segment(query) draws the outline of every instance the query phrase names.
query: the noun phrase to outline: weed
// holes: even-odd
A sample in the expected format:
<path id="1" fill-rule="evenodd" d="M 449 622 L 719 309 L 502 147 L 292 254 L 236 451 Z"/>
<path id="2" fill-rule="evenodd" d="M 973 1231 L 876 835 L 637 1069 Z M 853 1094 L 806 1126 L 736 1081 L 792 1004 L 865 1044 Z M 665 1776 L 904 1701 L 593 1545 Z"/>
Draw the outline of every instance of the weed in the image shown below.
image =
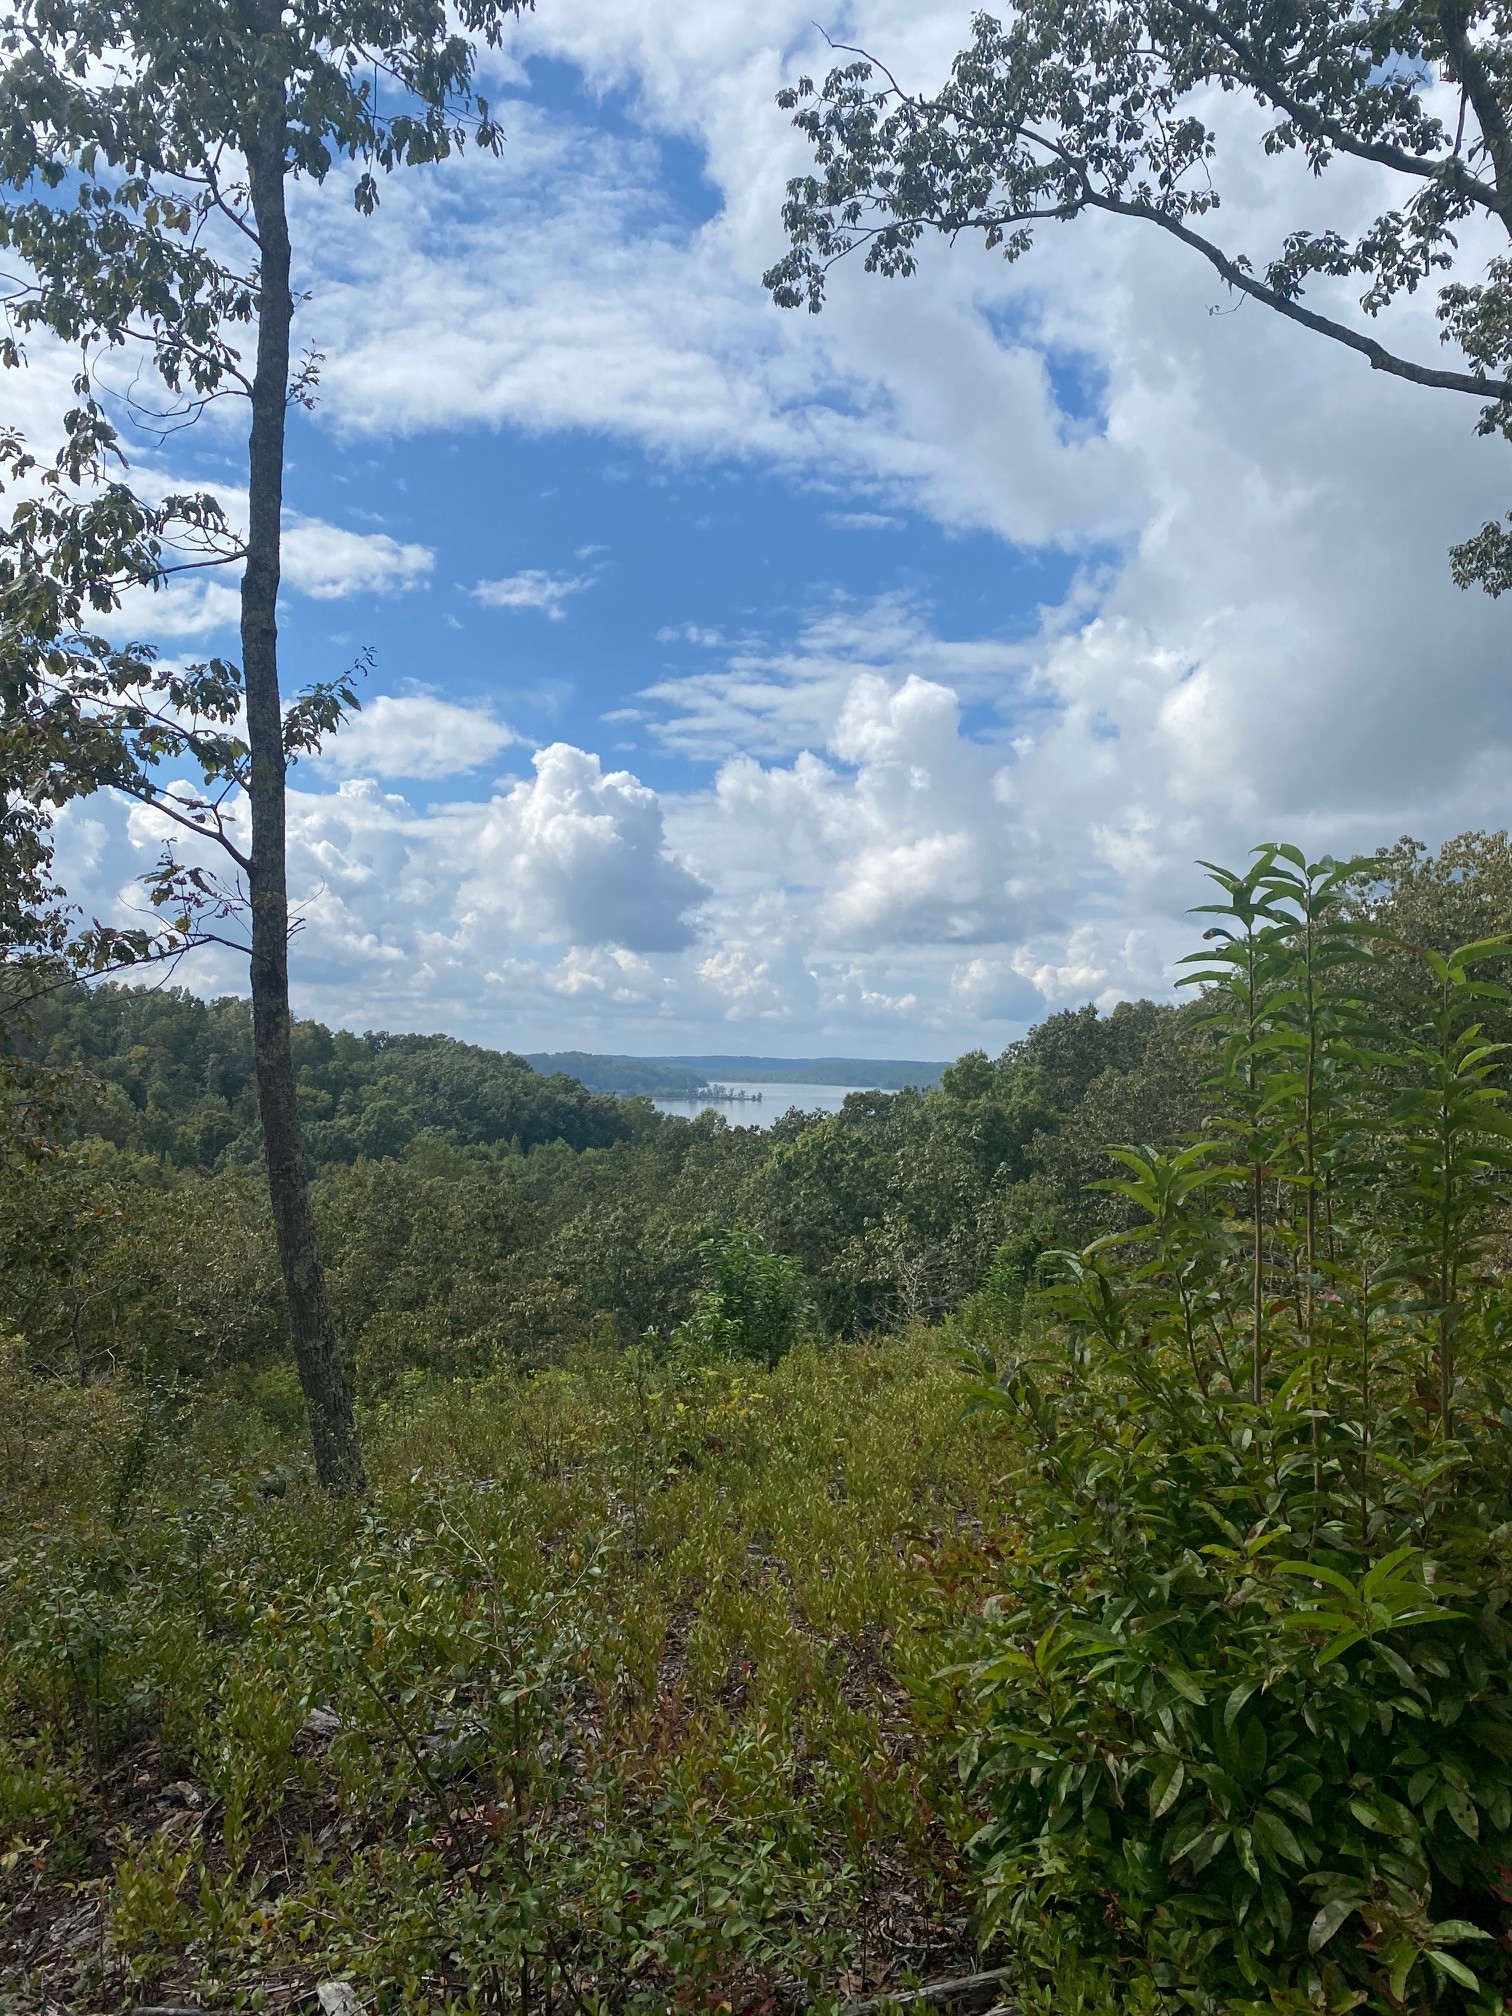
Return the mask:
<path id="1" fill-rule="evenodd" d="M 123 1524 L 101 1483 L 119 1474 L 120 1443 L 105 1444 L 40 1523 L 16 1528 L 0 1600 L 0 1680 L 9 1732 L 0 1759 L 9 1965 L 93 2008 L 135 1981 L 172 1996 L 232 1998 L 340 1973 L 385 2011 L 827 2009 L 846 1984 L 896 1985 L 972 1955 L 958 1848 L 980 1821 L 954 1777 L 959 1701 L 932 1679 L 952 1632 L 996 1582 L 988 1507 L 1011 1445 L 1002 1422 L 961 1420 L 959 1385 L 940 1342 L 922 1336 L 875 1347 L 794 1350 L 778 1364 L 655 1362 L 588 1350 L 571 1368 L 462 1386 L 413 1386 L 370 1419 L 376 1488 L 360 1512 L 309 1494 L 262 1408 L 250 1409 L 239 1453 L 215 1388 L 183 1420 L 173 1461 L 144 1469 Z M 106 1961 L 78 1962 L 57 1929 L 79 1869 L 98 1871 Z M 270 1468 L 289 1460 L 282 1496 L 262 1489 Z M 76 1435 L 58 1391 L 52 1435 Z"/>

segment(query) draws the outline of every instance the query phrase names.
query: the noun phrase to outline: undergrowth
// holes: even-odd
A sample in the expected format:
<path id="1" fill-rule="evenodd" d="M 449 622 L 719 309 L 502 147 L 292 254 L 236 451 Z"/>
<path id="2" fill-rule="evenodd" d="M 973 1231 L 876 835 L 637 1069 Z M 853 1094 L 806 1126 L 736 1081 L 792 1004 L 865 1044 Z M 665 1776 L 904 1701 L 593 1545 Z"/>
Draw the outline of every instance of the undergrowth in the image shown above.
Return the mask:
<path id="1" fill-rule="evenodd" d="M 298 1396 L 277 1373 L 190 1394 L 67 1387 L 6 1369 L 0 1442 L 0 1948 L 18 2008 L 50 1992 L 84 2009 L 177 1998 L 254 2009 L 329 1975 L 349 1979 L 372 2008 L 400 2010 L 816 2009 L 972 1959 L 960 1846 L 980 1822 L 959 1788 L 957 1682 L 940 1680 L 957 1627 L 998 1583 L 1003 1536 L 991 1524 L 1012 1445 L 1001 1422 L 962 1420 L 961 1390 L 938 1341 L 923 1336 L 879 1347 L 792 1352 L 777 1368 L 677 1369 L 616 1352 L 526 1380 L 411 1389 L 367 1422 L 375 1489 L 361 1509 L 321 1500 L 302 1476 Z"/>

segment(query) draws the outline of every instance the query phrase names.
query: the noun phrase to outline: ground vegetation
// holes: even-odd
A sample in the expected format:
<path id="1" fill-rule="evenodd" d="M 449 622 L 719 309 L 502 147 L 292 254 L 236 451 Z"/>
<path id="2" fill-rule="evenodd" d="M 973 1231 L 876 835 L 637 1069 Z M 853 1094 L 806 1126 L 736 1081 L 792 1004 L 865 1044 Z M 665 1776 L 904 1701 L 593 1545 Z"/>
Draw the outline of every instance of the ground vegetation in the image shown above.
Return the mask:
<path id="1" fill-rule="evenodd" d="M 1511 1398 L 1507 1386 L 1512 958 L 1505 835 L 1336 863 L 1275 845 L 1212 877 L 1186 1003 L 1064 1010 L 998 1057 L 963 1056 L 932 1090 L 853 1094 L 839 1114 L 790 1113 L 769 1131 L 672 1118 L 444 1039 L 371 1039 L 295 1025 L 310 1181 L 371 1478 L 360 1498 L 324 1492 L 311 1466 L 251 1114 L 246 1006 L 108 985 L 50 993 L 10 1069 L 47 1087 L 46 1125 L 0 1172 L 0 1977 L 15 2006 L 285 2008 L 326 1980 L 387 2011 L 833 2011 L 975 1969 L 1009 1969 L 1016 2005 L 1037 2013 L 1491 2012 L 1512 1992 Z"/>

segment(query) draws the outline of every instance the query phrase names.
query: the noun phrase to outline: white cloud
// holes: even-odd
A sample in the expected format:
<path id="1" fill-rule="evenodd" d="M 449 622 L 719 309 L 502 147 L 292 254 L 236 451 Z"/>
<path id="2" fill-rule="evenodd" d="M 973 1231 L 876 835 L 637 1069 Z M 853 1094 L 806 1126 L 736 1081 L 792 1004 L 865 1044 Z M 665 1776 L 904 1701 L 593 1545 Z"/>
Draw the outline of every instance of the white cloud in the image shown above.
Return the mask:
<path id="1" fill-rule="evenodd" d="M 1072 932 L 1059 958 L 1037 959 L 1035 952 L 1026 945 L 1014 953 L 1011 962 L 1014 971 L 1030 981 L 1044 999 L 1057 1004 L 1073 999 L 1078 1001 L 1095 998 L 1109 978 L 1108 966 L 1099 962 L 1100 944 L 1097 928 L 1083 923 Z"/>
<path id="2" fill-rule="evenodd" d="M 338 599 L 362 593 L 403 593 L 423 585 L 434 566 L 434 552 L 428 547 L 396 540 L 383 533 L 359 533 L 314 519 L 294 517 L 286 524 L 283 545 L 283 576 L 293 588 L 317 600 Z"/>
<path id="3" fill-rule="evenodd" d="M 665 850 L 662 807 L 655 793 L 625 771 L 604 773 L 597 757 L 562 742 L 535 753 L 535 776 L 494 799 L 469 835 L 470 870 L 458 894 L 465 918 L 498 920 L 518 931 L 579 945 L 614 944 L 639 953 L 681 950 L 694 936 L 686 914 L 708 894 L 702 881 Z"/>
<path id="4" fill-rule="evenodd" d="M 486 607 L 540 611 L 553 621 L 564 617 L 567 601 L 591 586 L 591 577 L 561 575 L 538 569 L 528 569 L 500 579 L 480 580 L 471 591 L 475 599 Z"/>
<path id="5" fill-rule="evenodd" d="M 325 602 L 369 594 L 402 594 L 424 586 L 435 560 L 431 549 L 377 533 L 360 533 L 311 518 L 291 518 L 286 522 L 283 545 L 283 578 L 288 589 Z M 134 629 L 159 638 L 199 637 L 238 626 L 240 611 L 239 567 L 233 562 L 217 570 L 174 575 L 161 589 L 129 591 L 114 627 L 123 633 Z M 210 485 L 225 506 L 233 533 L 238 528 L 245 501 L 241 493 Z M 175 487 L 161 474 L 139 484 L 143 491 Z"/>
<path id="6" fill-rule="evenodd" d="M 902 529 L 904 520 L 895 514 L 870 511 L 857 510 L 853 511 L 830 511 L 825 514 L 826 522 L 836 529 L 858 531 L 889 531 Z"/>
<path id="7" fill-rule="evenodd" d="M 763 17 L 754 36 L 719 31 L 695 38 L 712 69 L 688 73 L 670 126 L 707 149 L 706 173 L 725 203 L 708 221 L 691 222 L 660 184 L 661 154 L 653 141 L 590 130 L 521 98 L 501 108 L 512 138 L 503 162 L 469 156 L 435 175 L 397 179 L 375 221 L 354 220 L 335 189 L 307 202 L 301 239 L 317 238 L 321 282 L 310 311 L 312 337 L 328 355 L 322 394 L 339 426 L 388 433 L 443 427 L 577 428 L 621 436 L 673 456 L 716 454 L 773 461 L 836 486 L 864 481 L 873 515 L 892 498 L 919 503 L 952 524 L 990 525 L 1015 537 L 1084 540 L 1088 532 L 1125 525 L 1122 448 L 1099 433 L 1068 437 L 1043 358 L 1028 340 L 1005 344 L 977 311 L 978 270 L 959 263 L 943 287 L 893 290 L 883 316 L 842 275 L 833 313 L 819 322 L 774 311 L 758 281 L 776 251 L 783 178 L 802 157 L 772 99 L 783 72 L 782 44 L 812 36 L 801 6 Z M 576 26 L 540 19 L 528 46 L 581 58 L 607 82 Z M 614 39 L 615 27 L 597 15 L 585 41 Z"/>
<path id="8" fill-rule="evenodd" d="M 514 1038 L 499 1020 L 523 1000 L 537 1018 L 526 1048 L 561 1037 L 564 1003 L 621 1016 L 633 1004 L 652 1011 L 673 990 L 680 961 L 697 956 L 694 920 L 708 889 L 668 844 L 658 796 L 626 772 L 605 772 L 596 757 L 563 743 L 536 752 L 531 775 L 478 800 L 444 802 L 423 810 L 370 775 L 347 777 L 333 793 L 301 789 L 298 772 L 287 803 L 290 900 L 305 926 L 294 943 L 297 1006 L 345 1026 L 464 1027 L 503 1042 Z M 103 797 L 67 809 L 58 826 L 60 874 L 85 911 L 112 915 L 144 904 L 133 878 L 151 866 L 172 829 L 149 809 Z M 245 962 L 228 951 L 197 954 L 184 976 L 205 991 L 246 988 Z M 389 716 L 395 739 L 412 743 L 428 719 L 398 700 Z M 225 865 L 208 844 L 198 856 L 217 869 Z M 242 807 L 229 805 L 233 828 Z"/>
<path id="9" fill-rule="evenodd" d="M 235 630 L 240 618 L 240 585 L 229 567 L 223 577 L 206 574 L 179 576 L 157 590 L 136 589 L 125 593 L 120 614 L 110 620 L 115 633 L 162 639 L 205 637 L 216 631 Z"/>
<path id="10" fill-rule="evenodd" d="M 777 756 L 828 742 L 859 673 L 894 681 L 913 675 L 946 683 L 965 700 L 1003 704 L 1018 695 L 1032 711 L 1033 697 L 1027 690 L 1034 661 L 1027 645 L 999 639 L 946 639 L 938 636 L 914 601 L 892 593 L 863 606 L 842 597 L 804 621 L 788 645 L 746 641 L 730 647 L 722 664 L 685 675 L 669 675 L 646 689 L 640 697 L 660 704 L 657 738 L 681 754 L 716 762 L 734 748 L 753 755 Z M 697 633 L 692 641 L 713 646 L 721 643 L 717 633 Z"/>
<path id="11" fill-rule="evenodd" d="M 681 642 L 702 648 L 720 648 L 729 641 L 719 629 L 709 626 L 701 626 L 691 622 L 678 625 L 664 625 L 655 632 L 656 642 L 667 644 Z"/>
<path id="12" fill-rule="evenodd" d="M 918 992 L 906 986 L 892 990 L 878 976 L 908 948 L 929 949 L 936 1003 L 944 996 L 952 946 L 1021 942 L 1054 920 L 1067 878 L 1055 871 L 1018 801 L 1014 768 L 1001 753 L 963 732 L 959 696 L 951 687 L 911 672 L 898 681 L 869 670 L 854 674 L 835 712 L 823 755 L 803 750 L 791 763 L 762 764 L 750 756 L 734 757 L 720 769 L 713 791 L 683 802 L 673 823 L 680 842 L 719 891 L 710 913 L 724 930 L 740 933 L 739 910 L 766 891 L 784 893 L 789 931 L 829 965 L 862 960 L 873 975 L 873 991 Z"/>
<path id="13" fill-rule="evenodd" d="M 432 693 L 376 696 L 347 719 L 316 760 L 338 774 L 386 779 L 437 779 L 468 773 L 489 762 L 516 739 L 512 731 L 483 707 L 460 705 Z"/>

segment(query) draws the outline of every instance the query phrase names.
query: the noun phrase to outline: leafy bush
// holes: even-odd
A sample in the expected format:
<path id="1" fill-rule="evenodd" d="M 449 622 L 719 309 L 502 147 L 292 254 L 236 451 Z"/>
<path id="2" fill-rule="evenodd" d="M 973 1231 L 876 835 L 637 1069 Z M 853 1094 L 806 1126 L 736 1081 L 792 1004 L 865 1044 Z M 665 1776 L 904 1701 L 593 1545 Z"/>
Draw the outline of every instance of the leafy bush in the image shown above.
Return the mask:
<path id="1" fill-rule="evenodd" d="M 704 1281 L 688 1320 L 673 1334 L 673 1353 L 696 1362 L 745 1361 L 773 1367 L 800 1338 L 811 1315 L 805 1295 L 801 1266 L 793 1258 L 766 1253 L 755 1235 L 739 1226 L 722 1242 L 707 1247 Z"/>
<path id="2" fill-rule="evenodd" d="M 1004 1365 L 979 1350 L 980 1400 L 1017 1416 L 1039 1457 L 1018 1498 L 1027 1547 L 1013 1565 L 972 1676 L 984 1725 L 968 1747 L 967 1773 L 994 1809 L 981 1838 L 994 1922 L 1011 1929 L 1030 1964 L 1100 1955 L 1113 1981 L 1198 2007 L 1501 2004 L 1512 1893 L 1511 1424 L 1500 1377 L 1509 1310 L 1501 1220 L 1509 1120 L 1479 1016 L 1510 997 L 1480 974 L 1512 949 L 1499 940 L 1445 955 L 1399 945 L 1347 900 L 1361 869 L 1269 847 L 1243 877 L 1214 872 L 1225 899 L 1199 967 L 1214 1059 L 1208 1138 L 1174 1151 L 1118 1150 L 1124 1173 L 1107 1181 L 1136 1222 L 1056 1261 L 1038 1329 Z M 1413 1001 L 1405 1033 L 1385 1010 Z"/>
<path id="3" fill-rule="evenodd" d="M 1399 2003 L 1429 1991 L 1432 1974 L 1468 1990 L 1502 1976 L 1502 1866 L 1512 1859 L 1512 1706 L 1505 1536 L 1458 1512 L 1435 1459 L 1399 1473 L 1391 1525 L 1417 1538 L 1375 1555 L 1349 1532 L 1338 1445 L 1327 1450 L 1323 1501 L 1314 1492 L 1310 1422 L 1291 1394 L 1220 1410 L 1130 1371 L 1128 1392 L 1101 1403 L 1068 1377 L 1058 1411 L 1023 1366 L 1009 1381 L 1017 1405 L 1046 1426 L 1042 1469 L 1020 1503 L 1034 1540 L 990 1626 L 997 1645 L 975 1670 L 985 1727 L 972 1744 L 971 1777 L 996 1808 L 983 1838 L 997 1919 L 1033 1936 L 1041 1914 L 1074 1919 L 1077 1940 L 1201 2005 L 1289 1990 L 1328 2001 L 1372 1985 Z"/>

